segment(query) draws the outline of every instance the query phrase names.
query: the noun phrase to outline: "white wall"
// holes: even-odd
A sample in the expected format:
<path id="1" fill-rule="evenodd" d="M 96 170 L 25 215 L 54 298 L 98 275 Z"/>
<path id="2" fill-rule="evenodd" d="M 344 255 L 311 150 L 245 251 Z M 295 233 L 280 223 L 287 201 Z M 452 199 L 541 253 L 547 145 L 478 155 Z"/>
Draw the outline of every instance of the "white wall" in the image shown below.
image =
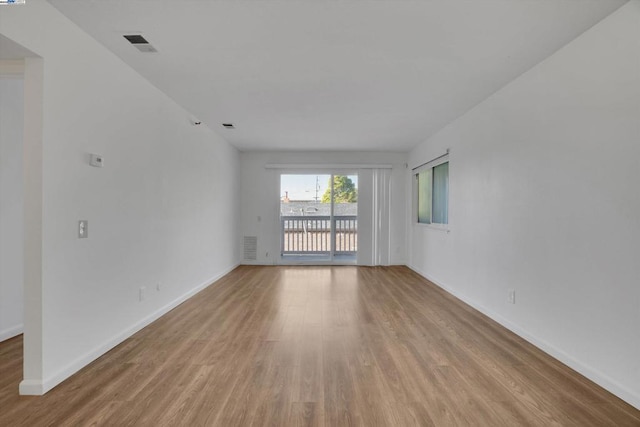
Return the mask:
<path id="1" fill-rule="evenodd" d="M 1 8 L 0 27 L 2 34 L 43 57 L 42 150 L 42 320 L 32 322 L 42 333 L 41 374 L 29 374 L 20 390 L 26 393 L 37 393 L 47 390 L 185 298 L 231 269 L 238 263 L 238 231 L 239 153 L 205 126 L 193 127 L 189 121 L 189 114 L 42 0 L 30 0 L 25 6 Z M 77 222 L 81 219 L 89 220 L 89 239 L 77 239 Z M 104 168 L 93 168 L 88 165 L 89 152 L 104 155 Z M 145 286 L 146 300 L 139 302 L 139 288 Z"/>
<path id="2" fill-rule="evenodd" d="M 369 152 L 365 153 L 343 152 L 242 152 L 241 157 L 241 189 L 240 236 L 258 236 L 258 255 L 257 264 L 277 264 L 280 251 L 279 199 L 280 195 L 279 176 L 281 170 L 264 168 L 269 164 L 301 165 L 316 164 L 330 165 L 351 164 L 389 164 L 393 166 L 390 179 L 391 204 L 390 217 L 391 228 L 389 246 L 389 264 L 405 264 L 405 214 L 406 205 L 404 184 L 406 153 L 385 153 Z M 359 205 L 359 215 L 363 208 Z M 362 244 L 365 239 L 359 240 Z"/>
<path id="3" fill-rule="evenodd" d="M 450 148 L 450 234 L 411 224 L 410 266 L 623 398 L 640 408 L 640 250 L 640 1 L 634 0 L 501 90 L 411 152 L 411 167 L 424 162 Z M 509 288 L 516 289 L 516 305 L 506 302 Z"/>
<path id="4" fill-rule="evenodd" d="M 4 77 L 0 75 L 0 341 L 7 339 L 22 333 L 23 327 L 23 223 L 23 191 L 22 176 L 23 170 L 22 153 L 24 102 L 23 77 L 19 76 Z"/>

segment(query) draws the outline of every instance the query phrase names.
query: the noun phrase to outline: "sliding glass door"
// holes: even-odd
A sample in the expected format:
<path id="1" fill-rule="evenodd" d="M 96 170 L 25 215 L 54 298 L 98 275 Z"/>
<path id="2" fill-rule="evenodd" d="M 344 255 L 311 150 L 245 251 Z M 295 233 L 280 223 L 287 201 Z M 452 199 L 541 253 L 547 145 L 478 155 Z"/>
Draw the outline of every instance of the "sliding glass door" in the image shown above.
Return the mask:
<path id="1" fill-rule="evenodd" d="M 357 254 L 357 216 L 358 178 L 356 174 L 283 174 L 281 175 L 280 210 L 280 222 L 281 256 L 283 261 L 304 262 L 325 261 L 354 262 Z"/>

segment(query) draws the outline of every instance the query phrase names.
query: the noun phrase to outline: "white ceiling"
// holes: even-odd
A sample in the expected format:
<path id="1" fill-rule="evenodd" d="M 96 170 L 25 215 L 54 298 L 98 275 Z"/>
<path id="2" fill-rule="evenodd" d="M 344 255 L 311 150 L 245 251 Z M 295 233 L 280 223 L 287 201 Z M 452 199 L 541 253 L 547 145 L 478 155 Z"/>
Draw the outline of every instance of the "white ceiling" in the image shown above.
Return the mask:
<path id="1" fill-rule="evenodd" d="M 430 0 L 421 1 L 309 0 L 293 1 L 159 0 L 49 0 L 59 10 L 204 123 L 241 150 L 359 150 L 406 151 L 415 146 L 624 4 L 627 0 Z M 121 36 L 140 32 L 159 52 L 143 55 Z M 231 121 L 237 129 L 227 131 L 220 124 Z"/>

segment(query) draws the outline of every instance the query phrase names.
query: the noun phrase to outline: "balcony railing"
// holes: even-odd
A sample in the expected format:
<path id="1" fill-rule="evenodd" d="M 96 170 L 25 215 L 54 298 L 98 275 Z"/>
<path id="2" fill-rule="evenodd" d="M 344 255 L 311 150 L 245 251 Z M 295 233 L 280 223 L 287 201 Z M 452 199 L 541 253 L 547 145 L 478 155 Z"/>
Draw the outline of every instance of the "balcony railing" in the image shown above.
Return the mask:
<path id="1" fill-rule="evenodd" d="M 330 216 L 282 216 L 281 221 L 281 235 L 282 239 L 281 250 L 283 255 L 292 254 L 328 254 L 332 252 L 337 255 L 348 255 L 357 253 L 357 216 L 333 216 L 333 227 L 331 227 L 332 220 Z M 331 248 L 332 234 L 334 244 Z"/>

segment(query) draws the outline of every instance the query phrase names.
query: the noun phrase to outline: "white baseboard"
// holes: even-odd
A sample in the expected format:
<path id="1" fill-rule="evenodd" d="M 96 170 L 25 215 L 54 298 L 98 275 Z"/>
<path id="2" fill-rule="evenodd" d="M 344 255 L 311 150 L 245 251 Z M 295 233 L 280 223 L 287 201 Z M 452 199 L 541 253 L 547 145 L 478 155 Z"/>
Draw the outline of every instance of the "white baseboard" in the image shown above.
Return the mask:
<path id="1" fill-rule="evenodd" d="M 636 408 L 640 410 L 640 394 L 619 383 L 615 380 L 575 358 L 559 348 L 533 335 L 518 325 L 472 300 L 448 286 L 443 282 L 432 276 L 411 265 L 406 265 L 412 270 L 468 305 L 472 307 L 495 321 L 535 346 L 552 357 L 558 360 L 605 389 Z"/>
<path id="2" fill-rule="evenodd" d="M 7 340 L 23 333 L 23 326 L 24 325 L 20 324 L 6 329 L 0 331 L 0 342 Z"/>
<path id="3" fill-rule="evenodd" d="M 19 395 L 27 395 L 36 396 L 44 394 L 43 385 L 41 381 L 33 380 L 22 380 L 19 385 Z"/>
<path id="4" fill-rule="evenodd" d="M 108 340 L 103 344 L 75 360 L 54 374 L 48 377 L 43 382 L 32 380 L 23 380 L 20 384 L 20 395 L 42 395 L 50 390 L 75 373 L 136 333 L 196 294 L 209 286 L 236 268 L 239 264 L 235 264 L 193 288 L 189 291 L 152 313 L 130 327 Z"/>
<path id="5" fill-rule="evenodd" d="M 248 260 L 244 260 L 238 265 L 258 266 L 273 266 L 278 264 L 274 261 L 268 261 L 270 262 L 264 261 Z"/>

